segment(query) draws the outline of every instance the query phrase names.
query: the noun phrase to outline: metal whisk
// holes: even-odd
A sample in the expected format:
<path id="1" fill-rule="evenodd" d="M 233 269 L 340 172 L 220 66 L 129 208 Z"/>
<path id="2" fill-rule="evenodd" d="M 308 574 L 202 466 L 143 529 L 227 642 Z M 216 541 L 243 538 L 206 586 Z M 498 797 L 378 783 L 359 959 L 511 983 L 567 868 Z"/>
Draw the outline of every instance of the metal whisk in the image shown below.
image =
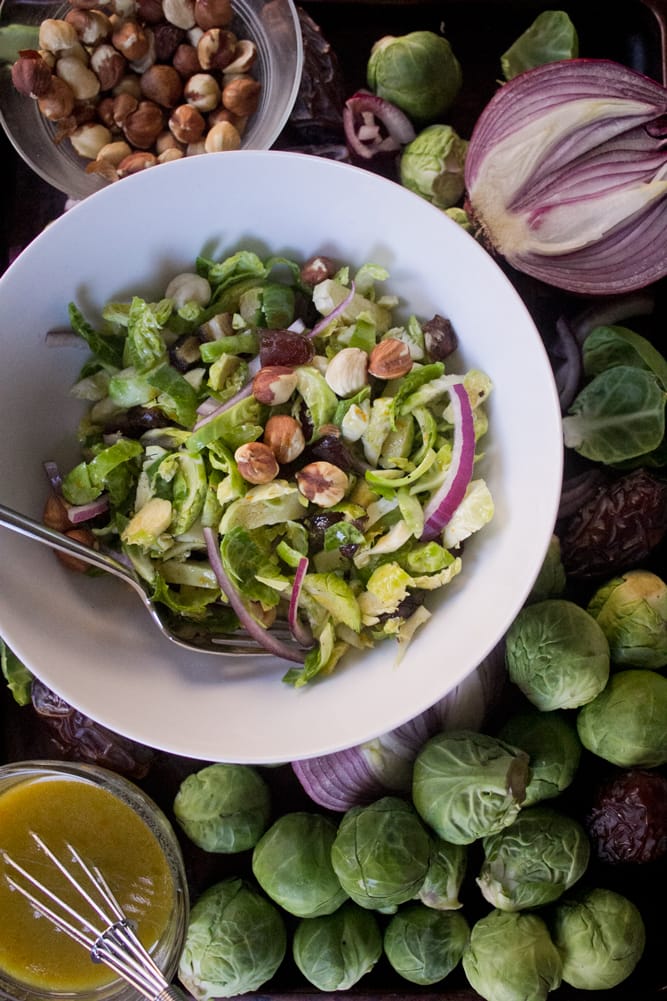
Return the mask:
<path id="1" fill-rule="evenodd" d="M 81 874 L 79 880 L 37 834 L 31 831 L 30 835 L 38 846 L 88 905 L 99 921 L 85 917 L 32 875 L 4 851 L 0 853 L 6 865 L 15 875 L 5 874 L 8 885 L 26 898 L 36 910 L 88 951 L 93 962 L 104 964 L 149 1001 L 186 1001 L 187 997 L 177 986 L 168 983 L 163 974 L 138 938 L 131 924 L 98 868 L 89 866 L 70 843 L 66 846 Z"/>

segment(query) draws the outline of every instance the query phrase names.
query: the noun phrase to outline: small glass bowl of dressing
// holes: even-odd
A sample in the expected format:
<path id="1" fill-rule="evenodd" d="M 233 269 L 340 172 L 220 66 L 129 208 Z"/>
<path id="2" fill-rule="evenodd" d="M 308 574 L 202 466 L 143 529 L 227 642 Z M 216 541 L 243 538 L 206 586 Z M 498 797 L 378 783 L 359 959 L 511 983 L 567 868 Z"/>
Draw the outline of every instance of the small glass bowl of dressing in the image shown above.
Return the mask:
<path id="1" fill-rule="evenodd" d="M 36 760 L 0 766 L 0 848 L 78 911 L 86 910 L 80 898 L 46 858 L 29 834 L 33 830 L 65 864 L 70 857 L 65 844 L 70 843 L 88 864 L 98 867 L 151 956 L 169 982 L 175 975 L 186 931 L 189 909 L 187 882 L 179 843 L 169 821 L 153 801 L 132 782 L 101 767 L 76 763 Z M 6 882 L 7 864 L 0 858 L 0 913 L 3 919 L 0 940 L 0 998 L 15 1001 L 135 1001 L 141 996 L 104 965 L 92 961 L 86 949 L 59 930 Z"/>

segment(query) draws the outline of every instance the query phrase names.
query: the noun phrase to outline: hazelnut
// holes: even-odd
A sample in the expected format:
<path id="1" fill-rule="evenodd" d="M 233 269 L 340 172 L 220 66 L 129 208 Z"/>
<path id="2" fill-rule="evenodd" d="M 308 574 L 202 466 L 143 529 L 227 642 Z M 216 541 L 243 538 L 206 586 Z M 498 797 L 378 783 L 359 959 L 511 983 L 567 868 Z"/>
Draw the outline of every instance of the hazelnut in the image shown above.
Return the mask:
<path id="1" fill-rule="evenodd" d="M 164 118 L 163 113 L 159 106 L 153 102 L 148 100 L 139 101 L 137 108 L 126 117 L 122 128 L 126 139 L 133 146 L 141 150 L 146 150 L 153 146 L 157 137 L 164 130 Z"/>
<path id="2" fill-rule="evenodd" d="M 223 69 L 233 60 L 237 43 L 237 38 L 232 32 L 219 28 L 211 28 L 203 33 L 197 44 L 197 52 L 200 64 L 204 70 Z"/>
<path id="3" fill-rule="evenodd" d="M 114 132 L 117 128 L 116 123 L 113 117 L 113 109 L 115 99 L 111 96 L 106 96 L 100 100 L 96 107 L 97 111 L 97 116 L 100 122 Z"/>
<path id="4" fill-rule="evenodd" d="M 233 12 L 231 0 L 195 0 L 194 15 L 196 24 L 205 31 L 211 28 L 218 27 L 224 27 L 231 23 L 233 16 Z"/>
<path id="5" fill-rule="evenodd" d="M 248 39 L 240 39 L 237 44 L 233 60 L 225 69 L 225 73 L 244 73 L 250 70 L 256 59 L 257 53 L 257 49 L 255 43 Z"/>
<path id="6" fill-rule="evenodd" d="M 128 72 L 122 78 L 116 86 L 112 90 L 113 95 L 117 96 L 121 94 L 128 94 L 133 96 L 138 101 L 141 96 L 140 78 L 136 73 Z"/>
<path id="7" fill-rule="evenodd" d="M 156 62 L 161 63 L 171 62 L 178 47 L 183 41 L 185 34 L 183 30 L 173 25 L 166 23 L 157 24 L 153 29 L 153 35 L 155 47 L 155 56 Z"/>
<path id="8" fill-rule="evenodd" d="M 204 139 L 200 139 L 199 141 L 190 143 L 186 146 L 185 155 L 190 156 L 205 154 L 207 152 Z"/>
<path id="9" fill-rule="evenodd" d="M 149 39 L 145 29 L 137 21 L 131 20 L 121 21 L 113 33 L 111 39 L 113 46 L 129 61 L 140 60 L 149 50 Z"/>
<path id="10" fill-rule="evenodd" d="M 326 461 L 317 461 L 308 464 L 296 473 L 297 486 L 300 492 L 311 502 L 321 507 L 332 507 L 343 499 L 348 488 L 349 482 L 346 473 L 337 466 Z"/>
<path id="11" fill-rule="evenodd" d="M 36 50 L 24 50 L 17 61 L 12 65 L 11 72 L 12 84 L 19 93 L 34 98 L 38 98 L 46 94 L 50 86 L 52 74 L 50 67 Z"/>
<path id="12" fill-rule="evenodd" d="M 176 149 L 183 153 L 183 146 L 167 128 L 156 138 L 155 149 L 158 155 L 162 154 L 172 149 Z"/>
<path id="13" fill-rule="evenodd" d="M 287 402 L 296 388 L 298 379 L 297 375 L 290 367 L 274 365 L 276 366 L 265 366 L 259 369 L 253 380 L 252 387 L 252 394 L 258 402 L 270 405 L 277 405 Z"/>
<path id="14" fill-rule="evenodd" d="M 207 114 L 207 122 L 209 129 L 220 123 L 226 122 L 234 126 L 240 137 L 242 136 L 247 124 L 247 118 L 242 118 L 234 114 L 221 106 Z"/>
<path id="15" fill-rule="evenodd" d="M 40 23 L 39 30 L 39 48 L 44 49 L 58 55 L 63 55 L 74 49 L 78 50 L 80 43 L 78 35 L 73 25 L 62 19 L 47 18 Z"/>
<path id="16" fill-rule="evenodd" d="M 131 69 L 138 74 L 142 74 L 156 62 L 155 37 L 152 29 L 146 27 L 146 36 L 148 43 L 148 47 L 144 55 L 137 59 L 130 60 L 129 64 Z"/>
<path id="17" fill-rule="evenodd" d="M 95 159 L 97 166 L 106 165 L 115 169 L 122 160 L 131 155 L 132 150 L 128 143 L 122 140 L 116 140 L 107 143 L 99 150 Z"/>
<path id="18" fill-rule="evenodd" d="M 77 101 L 89 101 L 96 97 L 100 90 L 100 82 L 95 73 L 74 56 L 66 56 L 58 59 L 55 72 L 57 76 L 69 85 Z"/>
<path id="19" fill-rule="evenodd" d="M 166 20 L 170 23 L 187 31 L 195 26 L 194 5 L 194 0 L 163 0 L 163 13 Z"/>
<path id="20" fill-rule="evenodd" d="M 209 153 L 233 150 L 238 150 L 241 145 L 241 135 L 235 126 L 229 122 L 221 121 L 213 125 L 207 133 L 204 140 L 205 152 Z"/>
<path id="21" fill-rule="evenodd" d="M 200 65 L 196 47 L 187 43 L 180 43 L 176 49 L 172 58 L 172 65 L 184 79 L 188 79 L 195 74 L 201 72 L 202 68 Z"/>
<path id="22" fill-rule="evenodd" d="M 90 59 L 90 68 L 98 78 L 101 90 L 105 91 L 112 90 L 120 81 L 126 72 L 127 64 L 125 57 L 110 43 L 102 43 L 92 51 Z"/>
<path id="23" fill-rule="evenodd" d="M 164 15 L 161 0 L 136 0 L 136 11 L 139 18 L 143 23 L 147 24 L 156 25 L 163 21 Z"/>
<path id="24" fill-rule="evenodd" d="M 194 107 L 188 104 L 184 104 L 175 108 L 170 117 L 168 123 L 169 130 L 178 141 L 184 144 L 196 143 L 202 138 L 206 125 L 203 115 Z"/>
<path id="25" fill-rule="evenodd" d="M 65 21 L 73 26 L 80 42 L 86 46 L 96 46 L 110 37 L 112 29 L 111 21 L 106 14 L 98 10 L 84 10 L 77 8 L 71 8 L 65 16 Z"/>
<path id="26" fill-rule="evenodd" d="M 138 172 L 149 167 L 153 166 L 157 163 L 157 159 L 153 153 L 136 151 L 123 159 L 117 166 L 117 173 L 119 178 L 127 176 Z"/>
<path id="27" fill-rule="evenodd" d="M 268 483 L 278 475 L 279 469 L 277 460 L 269 446 L 263 443 L 254 441 L 245 444 L 236 449 L 234 456 L 240 475 L 248 482 L 255 484 Z"/>
<path id="28" fill-rule="evenodd" d="M 191 77 L 185 85 L 184 94 L 186 102 L 201 112 L 211 111 L 219 105 L 221 93 L 219 85 L 215 77 L 207 73 L 198 73 Z"/>
<path id="29" fill-rule="evenodd" d="M 51 79 L 50 87 L 43 96 L 37 99 L 40 112 L 46 118 L 51 121 L 59 121 L 71 115 L 75 104 L 75 97 L 70 85 L 59 77 L 54 75 Z"/>
<path id="30" fill-rule="evenodd" d="M 296 459 L 303 451 L 305 447 L 305 437 L 301 426 L 297 420 L 291 416 L 278 414 L 270 417 L 266 423 L 263 438 L 264 443 L 269 446 L 279 464 L 289 463 Z"/>
<path id="31" fill-rule="evenodd" d="M 333 356 L 326 369 L 325 378 L 327 383 L 337 396 L 343 398 L 357 394 L 367 383 L 367 377 L 368 355 L 363 349 L 352 347 L 346 347 Z"/>
<path id="32" fill-rule="evenodd" d="M 119 21 L 129 18 L 134 18 L 137 13 L 137 5 L 136 0 L 111 0 L 109 5 L 111 16 Z M 96 4 L 91 4 L 91 6 L 99 6 Z"/>
<path id="33" fill-rule="evenodd" d="M 57 531 L 63 532 L 72 527 L 69 518 L 67 506 L 60 496 L 52 492 L 47 499 L 43 513 L 42 520 L 45 525 Z"/>
<path id="34" fill-rule="evenodd" d="M 175 108 L 181 100 L 183 92 L 183 83 L 179 74 L 172 66 L 160 64 L 154 64 L 141 76 L 141 88 L 145 97 L 166 108 Z"/>
<path id="35" fill-rule="evenodd" d="M 88 122 L 78 127 L 70 136 L 70 141 L 76 153 L 86 159 L 95 160 L 100 150 L 111 141 L 111 131 L 101 124 L 96 122 Z"/>
<path id="36" fill-rule="evenodd" d="M 96 538 L 91 530 L 86 528 L 73 528 L 65 532 L 65 535 L 74 540 L 94 549 L 98 549 L 99 545 Z M 82 573 L 88 571 L 91 566 L 87 562 L 67 553 L 56 550 L 56 555 L 67 568 L 73 571 Z"/>
<path id="37" fill-rule="evenodd" d="M 185 154 L 184 151 L 179 148 L 174 147 L 172 148 L 168 148 L 157 155 L 157 159 L 158 163 L 164 163 L 183 158 Z"/>
<path id="38" fill-rule="evenodd" d="M 240 116 L 251 116 L 257 109 L 262 85 L 256 80 L 248 76 L 240 76 L 223 86 L 221 96 L 222 103 L 228 110 Z"/>
<path id="39" fill-rule="evenodd" d="M 112 117 L 117 128 L 122 130 L 128 117 L 138 109 L 139 101 L 134 96 L 128 93 L 122 93 L 113 99 Z"/>
<path id="40" fill-rule="evenodd" d="M 314 286 L 336 274 L 338 269 L 336 263 L 330 258 L 323 256 L 315 256 L 304 263 L 301 268 L 300 273 L 301 280 L 305 285 Z"/>
<path id="41" fill-rule="evenodd" d="M 374 377 L 384 380 L 390 380 L 402 377 L 410 371 L 413 364 L 408 345 L 401 340 L 394 338 L 386 338 L 378 343 L 373 349 L 369 359 L 368 370 Z"/>

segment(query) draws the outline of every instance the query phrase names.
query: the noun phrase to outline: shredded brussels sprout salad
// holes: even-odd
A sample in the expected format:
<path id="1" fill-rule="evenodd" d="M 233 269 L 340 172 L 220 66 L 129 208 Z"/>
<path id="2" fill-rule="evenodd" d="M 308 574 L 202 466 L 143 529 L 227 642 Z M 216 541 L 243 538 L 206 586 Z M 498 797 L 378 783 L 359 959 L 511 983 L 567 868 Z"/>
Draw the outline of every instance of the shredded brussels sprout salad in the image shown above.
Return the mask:
<path id="1" fill-rule="evenodd" d="M 479 441 L 488 425 L 484 404 L 491 390 L 490 378 L 479 370 L 450 374 L 445 359 L 457 348 L 455 331 L 444 317 L 398 319 L 400 302 L 382 289 L 389 276 L 384 268 L 368 263 L 355 272 L 322 256 L 302 263 L 241 250 L 217 261 L 199 257 L 193 272 L 175 276 L 159 301 L 108 302 L 96 328 L 70 303 L 72 330 L 87 341 L 92 353 L 71 392 L 91 404 L 79 427 L 83 461 L 58 477 L 58 491 L 72 522 L 90 527 L 99 545 L 131 561 L 153 598 L 168 607 L 181 634 L 232 632 L 240 624 L 266 639 L 267 649 L 294 662 L 283 679 L 296 687 L 333 671 L 347 650 L 369 648 L 390 637 L 402 648 L 430 615 L 423 602 L 426 593 L 447 585 L 461 570 L 462 541 L 492 519 L 493 501 L 485 481 L 475 475 Z M 275 635 L 277 622 L 292 633 L 287 643 Z"/>

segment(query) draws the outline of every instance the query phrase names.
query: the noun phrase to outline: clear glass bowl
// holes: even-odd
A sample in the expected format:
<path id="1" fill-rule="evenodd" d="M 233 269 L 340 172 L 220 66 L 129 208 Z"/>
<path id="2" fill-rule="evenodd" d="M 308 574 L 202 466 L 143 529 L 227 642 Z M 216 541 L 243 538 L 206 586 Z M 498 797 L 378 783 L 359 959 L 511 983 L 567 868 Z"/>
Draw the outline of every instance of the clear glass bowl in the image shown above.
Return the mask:
<path id="1" fill-rule="evenodd" d="M 189 900 L 186 876 L 180 845 L 171 825 L 157 805 L 134 783 L 102 767 L 70 762 L 34 760 L 0 766 L 0 805 L 5 794 L 22 791 L 17 787 L 40 780 L 39 797 L 46 795 L 41 782 L 53 779 L 81 780 L 109 793 L 142 820 L 147 827 L 145 846 L 155 846 L 163 859 L 152 871 L 169 873 L 165 885 L 170 900 L 162 902 L 161 909 L 169 908 L 167 921 L 149 952 L 169 983 L 176 973 L 186 933 L 189 913 Z M 90 1001 L 140 1001 L 140 994 L 109 972 L 110 979 L 98 985 L 75 988 L 35 986 L 27 975 L 23 982 L 16 971 L 8 972 L 0 966 L 0 998 L 4 1001 Z M 39 861 L 40 870 L 22 858 L 16 859 L 47 885 L 53 886 L 58 873 L 46 859 Z M 18 837 L 22 838 L 20 811 L 13 797 L 7 804 L 13 838 L 16 827 Z M 127 835 L 120 824 L 114 828 L 114 838 L 118 844 L 113 851 L 125 858 Z M 80 950 L 82 964 L 91 963 L 83 946 L 67 942 L 75 952 Z M 137 887 L 147 885 L 143 873 L 137 883 L 131 882 L 132 900 L 141 898 L 136 897 Z M 6 863 L 0 862 L 0 881 L 10 872 Z M 93 832 L 93 842 L 104 837 L 105 832 L 96 828 Z M 54 852 L 66 861 L 63 851 L 52 845 Z M 107 822 L 111 817 L 107 809 L 100 816 Z M 72 836 L 73 845 L 81 850 L 81 844 Z M 36 917 L 34 926 L 49 919 Z M 118 885 L 122 885 L 122 874 L 116 873 Z M 88 858 L 89 864 L 95 864 L 100 859 Z M 87 818 L 90 825 L 95 814 L 89 813 Z M 107 872 L 108 880 L 113 883 L 113 874 Z M 52 795 L 63 794 L 53 787 Z M 29 949 L 36 943 L 23 942 Z M 22 952 L 19 963 L 26 962 Z"/>
<path id="2" fill-rule="evenodd" d="M 42 2 L 38 0 L 0 0 L 0 122 L 13 146 L 30 167 L 47 182 L 72 198 L 81 199 L 109 183 L 96 174 L 86 173 L 86 161 L 77 154 L 69 142 L 55 143 L 56 127 L 41 115 L 36 101 L 17 92 L 11 83 L 11 67 L 21 49 L 37 49 L 39 24 L 47 18 L 65 17 L 69 4 Z M 232 26 L 238 37 L 254 40 L 258 56 L 251 72 L 261 85 L 259 107 L 250 120 L 242 141 L 243 149 L 269 149 L 275 142 L 286 124 L 295 102 L 301 81 L 303 62 L 303 45 L 299 19 L 293 0 L 234 0 L 235 20 Z"/>

